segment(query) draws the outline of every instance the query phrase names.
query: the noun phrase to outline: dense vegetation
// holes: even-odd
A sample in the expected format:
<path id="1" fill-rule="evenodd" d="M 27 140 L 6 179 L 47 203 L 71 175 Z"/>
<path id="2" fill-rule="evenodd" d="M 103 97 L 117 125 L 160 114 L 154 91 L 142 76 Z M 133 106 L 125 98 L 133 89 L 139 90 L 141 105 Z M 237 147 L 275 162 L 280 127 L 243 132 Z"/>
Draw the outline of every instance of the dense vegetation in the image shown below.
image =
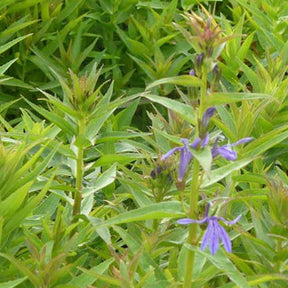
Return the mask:
<path id="1" fill-rule="evenodd" d="M 288 274 L 288 86 L 287 70 L 288 64 L 288 2 L 279 0 L 230 0 L 216 1 L 176 0 L 0 0 L 0 261 L 0 288 L 24 287 L 55 288 L 119 287 L 126 288 L 218 287 L 225 288 L 240 287 L 287 288 Z"/>

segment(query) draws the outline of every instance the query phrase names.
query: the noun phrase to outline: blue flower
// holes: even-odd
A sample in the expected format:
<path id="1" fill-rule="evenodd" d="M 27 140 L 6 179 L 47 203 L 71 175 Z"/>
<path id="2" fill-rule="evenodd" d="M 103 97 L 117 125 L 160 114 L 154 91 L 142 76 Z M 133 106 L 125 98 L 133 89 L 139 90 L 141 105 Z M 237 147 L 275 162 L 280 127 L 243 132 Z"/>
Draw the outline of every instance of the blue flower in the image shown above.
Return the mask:
<path id="1" fill-rule="evenodd" d="M 189 144 L 189 140 L 185 138 L 181 139 L 183 146 L 174 148 L 169 151 L 161 157 L 161 160 L 164 161 L 177 151 L 180 151 L 180 162 L 179 167 L 178 182 L 182 182 L 188 168 L 190 162 L 193 156 L 189 148 L 190 147 L 196 149 L 205 147 L 209 142 L 209 134 L 210 133 L 206 132 L 208 124 L 210 119 L 213 115 L 216 109 L 215 107 L 211 107 L 206 110 L 202 118 L 202 127 L 205 131 L 204 135 L 200 135 L 200 137 L 196 138 L 193 143 Z"/>
<path id="2" fill-rule="evenodd" d="M 183 146 L 181 147 L 176 147 L 172 149 L 162 156 L 161 160 L 164 161 L 174 153 L 177 151 L 180 151 L 180 158 L 179 171 L 178 180 L 180 183 L 183 179 L 188 168 L 188 166 L 192 158 L 192 154 L 188 146 L 189 142 L 189 140 L 185 138 L 184 138 L 180 140 L 183 144 Z"/>
<path id="3" fill-rule="evenodd" d="M 196 76 L 194 69 L 192 69 L 189 71 L 189 75 L 192 76 Z"/>
<path id="4" fill-rule="evenodd" d="M 220 155 L 224 158 L 230 161 L 237 159 L 237 155 L 236 151 L 234 151 L 230 148 L 240 144 L 249 142 L 254 139 L 252 137 L 248 137 L 241 139 L 235 143 L 231 144 L 229 144 L 219 147 L 218 145 L 219 137 L 217 137 L 212 148 L 212 154 L 213 158 L 214 158 L 219 155 Z"/>
<path id="5" fill-rule="evenodd" d="M 215 107 L 211 107 L 207 109 L 204 114 L 202 120 L 202 127 L 206 129 L 207 129 L 208 124 L 211 117 L 213 117 L 214 113 L 216 109 Z"/>
<path id="6" fill-rule="evenodd" d="M 232 253 L 232 246 L 231 241 L 228 234 L 225 230 L 219 223 L 219 221 L 221 221 L 228 225 L 231 225 L 236 223 L 241 217 L 241 215 L 240 214 L 237 218 L 232 221 L 228 221 L 223 218 L 224 217 L 212 216 L 206 216 L 201 220 L 195 220 L 188 218 L 184 218 L 177 221 L 178 224 L 186 224 L 197 223 L 199 224 L 208 223 L 207 229 L 202 239 L 201 248 L 201 250 L 204 250 L 208 245 L 210 248 L 211 254 L 214 255 L 217 251 L 219 247 L 220 241 L 221 240 L 223 244 L 225 249 L 228 253 Z"/>

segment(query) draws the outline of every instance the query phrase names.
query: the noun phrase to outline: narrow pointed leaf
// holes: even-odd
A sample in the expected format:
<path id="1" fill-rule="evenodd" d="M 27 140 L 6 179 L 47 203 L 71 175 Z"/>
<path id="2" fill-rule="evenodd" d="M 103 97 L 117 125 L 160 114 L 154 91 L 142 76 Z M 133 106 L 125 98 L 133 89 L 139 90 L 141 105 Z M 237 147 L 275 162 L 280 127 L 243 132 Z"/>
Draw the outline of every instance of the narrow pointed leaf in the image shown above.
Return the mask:
<path id="1" fill-rule="evenodd" d="M 229 259 L 222 251 L 220 248 L 215 255 L 212 255 L 208 252 L 202 251 L 198 248 L 197 247 L 186 244 L 185 245 L 188 249 L 193 251 L 197 253 L 199 253 L 205 257 L 223 273 L 229 277 L 231 281 L 235 283 L 238 287 L 244 288 L 248 288 L 251 287 L 240 271 L 239 271 Z"/>
<path id="2" fill-rule="evenodd" d="M 182 76 L 177 76 L 164 78 L 157 80 L 153 82 L 146 87 L 146 90 L 148 90 L 156 86 L 162 85 L 165 84 L 171 84 L 183 86 L 188 87 L 198 87 L 202 86 L 202 81 L 198 78 L 194 76 L 188 75 L 180 75 Z"/>
<path id="3" fill-rule="evenodd" d="M 243 101 L 248 100 L 270 99 L 272 99 L 272 96 L 268 94 L 258 93 L 244 93 L 246 92 L 240 93 L 223 93 L 217 92 L 219 93 L 214 93 L 210 94 L 207 100 L 207 106 L 213 106 L 217 105 L 226 104 Z"/>
<path id="4" fill-rule="evenodd" d="M 13 288 L 17 286 L 23 282 L 28 278 L 26 277 L 21 278 L 16 280 L 10 281 L 4 283 L 0 283 L 0 288 Z"/>
<path id="5" fill-rule="evenodd" d="M 183 217 L 185 213 L 181 212 L 182 210 L 182 206 L 180 202 L 174 201 L 169 202 L 163 202 L 144 207 L 126 212 L 112 218 L 108 220 L 103 222 L 101 225 L 107 226 L 138 221 L 143 221 L 153 219 L 171 218 L 176 217 Z"/>
<path id="6" fill-rule="evenodd" d="M 184 119 L 188 122 L 192 124 L 195 124 L 195 114 L 193 108 L 190 106 L 175 100 L 163 97 L 158 96 L 156 95 L 149 94 L 147 95 L 143 96 L 151 101 L 158 103 L 169 109 L 179 114 Z"/>
<path id="7" fill-rule="evenodd" d="M 107 170 L 100 176 L 97 178 L 96 183 L 93 187 L 84 188 L 83 191 L 83 197 L 86 197 L 98 191 L 112 183 L 113 183 L 116 177 L 116 164 L 115 164 Z"/>

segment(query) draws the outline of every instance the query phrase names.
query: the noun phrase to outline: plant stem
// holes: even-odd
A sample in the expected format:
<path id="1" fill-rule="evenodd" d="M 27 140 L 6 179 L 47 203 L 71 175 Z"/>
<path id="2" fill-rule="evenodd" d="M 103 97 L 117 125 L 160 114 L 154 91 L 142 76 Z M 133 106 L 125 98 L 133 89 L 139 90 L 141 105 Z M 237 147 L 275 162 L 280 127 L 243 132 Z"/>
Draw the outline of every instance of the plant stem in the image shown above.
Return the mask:
<path id="1" fill-rule="evenodd" d="M 76 189 L 74 198 L 73 215 L 74 216 L 80 214 L 81 209 L 82 195 L 82 187 L 83 169 L 83 156 L 84 152 L 82 147 L 79 147 L 78 150 L 77 160 L 76 167 Z"/>
<path id="2" fill-rule="evenodd" d="M 207 91 L 207 69 L 204 62 L 204 64 L 202 66 L 202 77 L 203 86 L 201 87 L 200 98 L 199 116 L 202 117 L 204 114 L 205 109 L 207 109 L 206 105 Z"/>
<path id="3" fill-rule="evenodd" d="M 199 181 L 200 165 L 196 158 L 194 158 L 193 163 L 193 170 L 191 186 L 190 199 L 190 209 L 188 214 L 188 218 L 197 219 L 198 213 L 198 206 L 199 188 L 200 184 Z M 202 79 L 203 85 L 200 92 L 200 97 L 199 118 L 196 117 L 195 132 L 195 136 L 197 137 L 199 132 L 198 129 L 199 128 L 198 123 L 198 119 L 202 119 L 204 112 L 206 108 L 207 88 L 207 71 L 205 63 L 203 63 L 202 68 Z M 183 288 L 191 288 L 191 284 L 193 276 L 195 253 L 188 249 L 187 251 L 187 255 L 185 269 L 184 284 Z M 187 243 L 194 246 L 197 245 L 197 224 L 189 224 L 189 233 Z"/>
<path id="4" fill-rule="evenodd" d="M 191 218 L 196 219 L 198 212 L 198 208 L 199 186 L 199 178 L 200 166 L 198 161 L 194 158 L 193 165 L 193 170 L 191 187 L 190 200 L 190 208 L 188 216 Z M 193 251 L 189 250 L 188 249 L 187 254 L 185 269 L 184 284 L 183 288 L 191 288 L 191 284 L 193 273 L 195 253 Z M 196 245 L 197 243 L 197 224 L 190 224 L 189 227 L 189 233 L 187 243 L 191 245 Z"/>
<path id="5" fill-rule="evenodd" d="M 77 143 L 78 147 L 78 150 L 76 164 L 76 189 L 74 197 L 73 216 L 79 215 L 81 210 L 82 194 L 82 186 L 83 176 L 84 156 L 84 149 L 82 145 L 81 140 Z M 78 123 L 79 132 L 78 133 L 78 137 L 75 139 L 83 137 L 84 134 L 85 136 L 85 127 L 86 129 L 85 121 L 84 119 L 80 119 Z"/>

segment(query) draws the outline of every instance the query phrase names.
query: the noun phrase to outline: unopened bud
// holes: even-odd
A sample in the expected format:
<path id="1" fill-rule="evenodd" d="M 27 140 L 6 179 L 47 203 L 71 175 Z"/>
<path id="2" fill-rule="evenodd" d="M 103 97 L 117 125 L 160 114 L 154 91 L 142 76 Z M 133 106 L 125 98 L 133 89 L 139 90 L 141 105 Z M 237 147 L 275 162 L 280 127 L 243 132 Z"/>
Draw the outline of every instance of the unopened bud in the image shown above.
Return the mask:
<path id="1" fill-rule="evenodd" d="M 189 73 L 190 76 L 196 76 L 194 69 L 191 69 Z"/>
<path id="2" fill-rule="evenodd" d="M 212 72 L 213 77 L 212 80 L 214 85 L 218 85 L 218 83 L 221 78 L 221 71 L 219 70 L 219 66 L 216 64 L 213 69 Z"/>

